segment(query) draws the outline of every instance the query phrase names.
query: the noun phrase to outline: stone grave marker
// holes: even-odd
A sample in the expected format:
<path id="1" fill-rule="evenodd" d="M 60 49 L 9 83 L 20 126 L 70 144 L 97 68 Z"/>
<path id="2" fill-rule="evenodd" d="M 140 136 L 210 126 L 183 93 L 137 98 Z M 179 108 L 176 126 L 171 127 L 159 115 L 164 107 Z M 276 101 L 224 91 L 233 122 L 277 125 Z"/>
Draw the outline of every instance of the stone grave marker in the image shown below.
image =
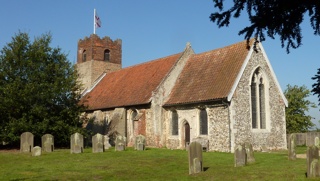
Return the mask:
<path id="1" fill-rule="evenodd" d="M 245 146 L 246 145 L 242 144 L 235 147 L 234 155 L 235 167 L 244 166 L 245 166 L 247 162 L 247 158 L 246 158 L 247 156 Z"/>
<path id="2" fill-rule="evenodd" d="M 195 137 L 197 138 L 193 138 L 192 141 L 194 141 L 198 142 L 202 145 L 202 149 L 205 151 L 208 151 L 209 149 L 209 143 L 208 139 L 200 137 Z"/>
<path id="3" fill-rule="evenodd" d="M 246 153 L 247 163 L 254 163 L 255 161 L 254 153 L 253 149 L 252 144 L 251 144 L 247 142 L 245 143 L 245 147 Z"/>
<path id="4" fill-rule="evenodd" d="M 125 150 L 126 146 L 126 137 L 124 136 L 119 135 L 116 137 L 115 144 L 115 151 L 121 151 Z"/>
<path id="5" fill-rule="evenodd" d="M 104 152 L 104 136 L 101 134 L 98 133 L 92 137 L 92 151 L 93 153 Z"/>
<path id="6" fill-rule="evenodd" d="M 104 138 L 104 149 L 107 150 L 111 147 L 111 145 L 109 141 L 110 137 L 109 139 L 109 136 L 105 135 Z"/>
<path id="7" fill-rule="evenodd" d="M 142 135 L 138 135 L 137 137 L 136 135 L 135 142 L 135 148 L 136 150 L 141 151 L 145 150 L 145 137 Z"/>
<path id="8" fill-rule="evenodd" d="M 295 153 L 296 145 L 296 138 L 295 134 L 290 134 L 289 138 L 288 153 L 288 159 L 291 160 L 295 160 L 296 158 L 296 151 Z"/>
<path id="9" fill-rule="evenodd" d="M 71 136 L 70 142 L 71 144 L 71 153 L 82 153 L 83 151 L 84 143 L 83 139 L 83 135 L 80 134 L 80 133 L 76 133 L 72 135 Z"/>
<path id="10" fill-rule="evenodd" d="M 197 173 L 202 172 L 203 168 L 202 162 L 203 164 L 202 155 L 202 145 L 198 142 L 191 142 L 189 145 L 188 153 L 189 163 L 189 174 L 193 174 Z"/>
<path id="11" fill-rule="evenodd" d="M 319 137 L 315 137 L 314 144 L 317 148 L 320 148 L 320 144 Z"/>
<path id="12" fill-rule="evenodd" d="M 30 132 L 25 132 L 21 134 L 20 139 L 20 152 L 31 152 L 33 147 L 34 147 L 34 135 Z"/>
<path id="13" fill-rule="evenodd" d="M 316 177 L 320 177 L 320 172 L 319 155 L 319 150 L 315 145 L 308 147 L 307 152 L 307 177 L 310 178 Z"/>
<path id="14" fill-rule="evenodd" d="M 46 134 L 41 137 L 42 149 L 45 152 L 53 152 L 54 150 L 54 139 L 53 135 L 49 134 Z"/>
<path id="15" fill-rule="evenodd" d="M 32 156 L 41 156 L 42 152 L 41 147 L 37 146 L 35 146 L 34 148 L 33 146 L 32 152 Z"/>

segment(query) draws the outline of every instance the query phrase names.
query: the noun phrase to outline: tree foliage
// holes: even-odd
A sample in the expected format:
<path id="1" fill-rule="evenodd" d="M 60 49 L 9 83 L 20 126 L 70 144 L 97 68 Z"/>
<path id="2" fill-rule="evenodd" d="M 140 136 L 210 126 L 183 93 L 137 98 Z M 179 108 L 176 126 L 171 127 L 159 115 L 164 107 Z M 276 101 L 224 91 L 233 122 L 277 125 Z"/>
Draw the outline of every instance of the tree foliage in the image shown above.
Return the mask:
<path id="1" fill-rule="evenodd" d="M 239 31 L 239 35 L 244 35 L 247 40 L 253 37 L 257 40 L 264 41 L 266 35 L 274 39 L 275 35 L 279 35 L 280 37 L 282 47 L 286 46 L 288 54 L 290 48 L 298 48 L 302 43 L 301 27 L 300 26 L 306 14 L 310 17 L 310 24 L 314 31 L 314 35 L 320 35 L 320 0 L 296 1 L 272 0 L 234 0 L 233 6 L 224 11 L 224 0 L 213 0 L 215 8 L 218 8 L 218 12 L 212 13 L 210 19 L 220 27 L 229 26 L 231 17 L 239 18 L 242 12 L 246 11 L 251 24 Z"/>
<path id="2" fill-rule="evenodd" d="M 316 107 L 315 103 L 312 102 L 306 99 L 310 96 L 310 90 L 308 90 L 306 86 L 301 86 L 293 85 L 295 86 L 287 85 L 287 88 L 284 93 L 288 101 L 288 106 L 286 109 L 286 125 L 287 133 L 294 133 L 305 132 L 307 131 L 315 125 L 311 122 L 312 117 L 310 115 L 306 115 L 310 107 L 314 108 Z"/>
<path id="3" fill-rule="evenodd" d="M 50 34 L 45 34 L 36 38 L 31 42 L 28 34 L 19 32 L 12 38 L 12 42 L 6 44 L 0 52 L 0 120 L 1 124 L 0 129 L 0 141 L 4 141 L 8 143 L 15 144 L 19 143 L 20 134 L 26 131 L 32 132 L 38 140 L 45 134 L 52 134 L 55 138 L 55 145 L 63 146 L 68 144 L 70 135 L 77 131 L 84 133 L 82 127 L 82 123 L 78 115 L 84 110 L 84 106 L 78 105 L 79 97 L 80 99 L 79 86 L 77 80 L 77 72 L 68 60 L 66 54 L 62 53 L 60 48 L 52 48 L 50 45 L 52 38 Z"/>

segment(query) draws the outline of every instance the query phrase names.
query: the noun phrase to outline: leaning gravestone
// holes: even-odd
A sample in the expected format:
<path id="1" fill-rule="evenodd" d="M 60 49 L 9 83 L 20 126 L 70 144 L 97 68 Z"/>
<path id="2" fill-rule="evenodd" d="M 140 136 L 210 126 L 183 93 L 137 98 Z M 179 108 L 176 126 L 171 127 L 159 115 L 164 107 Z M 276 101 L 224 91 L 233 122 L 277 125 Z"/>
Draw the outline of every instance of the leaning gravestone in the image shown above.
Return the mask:
<path id="1" fill-rule="evenodd" d="M 295 160 L 296 158 L 296 151 L 295 153 L 296 145 L 296 138 L 295 134 L 290 134 L 289 138 L 288 153 L 288 159 L 291 160 Z"/>
<path id="2" fill-rule="evenodd" d="M 247 158 L 245 146 L 242 144 L 235 147 L 234 155 L 235 167 L 241 166 L 245 166 L 247 161 Z"/>
<path id="3" fill-rule="evenodd" d="M 308 147 L 307 152 L 307 177 L 310 178 L 314 177 L 318 177 L 320 176 L 320 172 L 319 155 L 319 150 L 315 145 Z"/>
<path id="4" fill-rule="evenodd" d="M 141 151 L 145 150 L 145 137 L 142 135 L 138 135 L 135 140 L 135 148 L 136 150 Z"/>
<path id="5" fill-rule="evenodd" d="M 193 174 L 201 172 L 203 170 L 202 163 L 203 163 L 202 156 L 202 145 L 198 142 L 191 142 L 189 145 L 188 153 L 189 159 L 189 174 Z"/>
<path id="6" fill-rule="evenodd" d="M 104 136 L 101 134 L 98 133 L 92 137 L 92 151 L 93 153 L 104 152 Z"/>
<path id="7" fill-rule="evenodd" d="M 253 149 L 252 144 L 251 144 L 247 142 L 245 143 L 245 147 L 246 153 L 247 163 L 251 163 L 255 162 L 255 159 Z"/>
<path id="8" fill-rule="evenodd" d="M 34 145 L 34 135 L 32 133 L 28 132 L 25 132 L 21 134 L 20 139 L 20 152 L 31 152 Z"/>
<path id="9" fill-rule="evenodd" d="M 111 146 L 111 144 L 109 142 L 109 138 L 110 140 L 109 136 L 105 135 L 104 138 L 104 150 L 108 150 Z"/>
<path id="10" fill-rule="evenodd" d="M 71 136 L 71 141 L 70 139 L 71 147 L 71 153 L 82 153 L 83 151 L 84 144 L 83 139 L 83 135 L 79 134 L 81 133 L 76 133 L 72 135 Z"/>
<path id="11" fill-rule="evenodd" d="M 317 148 L 320 148 L 320 144 L 319 137 L 315 137 L 314 144 Z"/>
<path id="12" fill-rule="evenodd" d="M 45 152 L 53 152 L 54 150 L 54 139 L 53 135 L 50 134 L 46 134 L 41 137 L 42 146 L 42 150 Z"/>
<path id="13" fill-rule="evenodd" d="M 32 149 L 32 156 L 41 156 L 42 151 L 41 148 L 42 147 L 36 146 Z"/>
<path id="14" fill-rule="evenodd" d="M 121 151 L 125 150 L 126 144 L 126 137 L 119 135 L 116 137 L 115 144 L 115 151 Z"/>

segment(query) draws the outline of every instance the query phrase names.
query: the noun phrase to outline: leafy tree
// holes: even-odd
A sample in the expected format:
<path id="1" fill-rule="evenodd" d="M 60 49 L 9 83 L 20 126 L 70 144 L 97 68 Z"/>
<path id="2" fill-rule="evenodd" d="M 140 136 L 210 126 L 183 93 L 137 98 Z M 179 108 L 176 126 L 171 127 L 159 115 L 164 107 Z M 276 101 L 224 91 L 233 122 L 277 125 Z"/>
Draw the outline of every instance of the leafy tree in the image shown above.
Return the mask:
<path id="1" fill-rule="evenodd" d="M 288 106 L 286 109 L 286 125 L 287 133 L 296 133 L 309 131 L 307 130 L 311 128 L 315 125 L 311 122 L 312 117 L 306 114 L 308 111 L 310 107 L 315 108 L 316 107 L 315 103 L 312 102 L 306 99 L 310 96 L 310 91 L 308 90 L 306 86 L 300 86 L 300 87 L 296 85 L 292 86 L 287 84 L 287 88 L 284 93 L 288 101 Z"/>
<path id="2" fill-rule="evenodd" d="M 257 40 L 264 41 L 266 35 L 274 39 L 275 35 L 279 35 L 280 37 L 282 47 L 284 47 L 286 42 L 286 47 L 288 54 L 290 48 L 297 48 L 302 44 L 301 42 L 302 38 L 300 25 L 304 19 L 306 13 L 310 16 L 310 24 L 314 31 L 314 35 L 320 35 L 320 0 L 295 1 L 273 0 L 234 0 L 232 7 L 224 11 L 224 0 L 213 0 L 215 8 L 218 8 L 218 12 L 212 13 L 210 19 L 220 27 L 229 26 L 231 17 L 239 18 L 242 12 L 246 11 L 251 24 L 239 31 L 239 35 L 244 35 L 247 40 L 253 37 Z"/>
<path id="3" fill-rule="evenodd" d="M 12 38 L 12 42 L 6 44 L 0 52 L 0 123 L 0 140 L 15 145 L 19 144 L 20 134 L 26 131 L 32 132 L 39 141 L 42 135 L 47 133 L 52 134 L 55 138 L 55 145 L 60 146 L 65 146 L 69 144 L 70 135 L 77 131 L 85 133 L 82 127 L 82 122 L 79 117 L 80 113 L 84 110 L 84 106 L 78 104 L 80 96 L 79 91 L 79 85 L 77 81 L 77 72 L 68 60 L 66 54 L 62 53 L 60 48 L 54 48 L 50 47 L 52 36 L 47 34 L 37 37 L 31 43 L 28 34 L 20 32 Z"/>

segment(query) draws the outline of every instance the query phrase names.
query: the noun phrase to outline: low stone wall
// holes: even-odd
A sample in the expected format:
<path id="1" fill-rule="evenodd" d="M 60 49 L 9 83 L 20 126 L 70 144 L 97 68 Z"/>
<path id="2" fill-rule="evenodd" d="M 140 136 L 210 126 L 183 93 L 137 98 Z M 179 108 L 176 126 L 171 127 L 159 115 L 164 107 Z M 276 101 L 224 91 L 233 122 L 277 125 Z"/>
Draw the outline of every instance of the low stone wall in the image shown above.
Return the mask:
<path id="1" fill-rule="evenodd" d="M 296 136 L 296 145 L 301 146 L 305 146 L 303 145 L 310 146 L 314 145 L 314 143 L 315 137 L 319 137 L 320 139 L 320 132 L 308 132 L 306 133 L 294 133 Z M 290 134 L 287 134 L 287 141 L 290 140 L 288 139 Z M 287 144 L 288 146 L 288 143 Z"/>

